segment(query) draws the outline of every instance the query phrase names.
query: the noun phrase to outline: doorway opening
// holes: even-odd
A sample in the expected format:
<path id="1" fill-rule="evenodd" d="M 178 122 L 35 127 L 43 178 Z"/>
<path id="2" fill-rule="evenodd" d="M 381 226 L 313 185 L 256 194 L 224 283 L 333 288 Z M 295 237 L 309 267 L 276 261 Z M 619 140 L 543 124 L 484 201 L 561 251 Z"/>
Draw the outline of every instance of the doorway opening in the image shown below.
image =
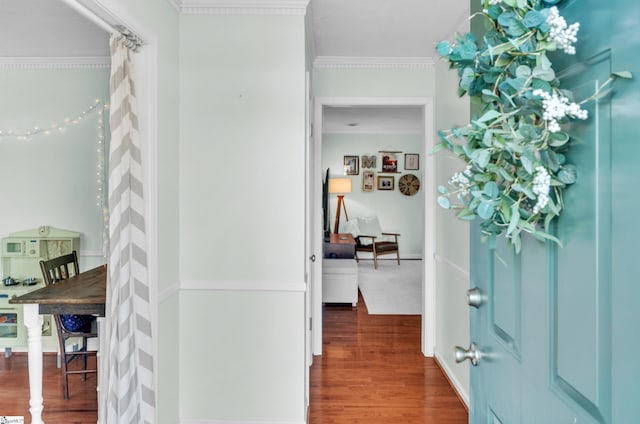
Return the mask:
<path id="1" fill-rule="evenodd" d="M 322 202 L 322 185 L 321 172 L 323 125 L 325 107 L 357 107 L 410 106 L 420 108 L 423 119 L 423 134 L 424 192 L 424 231 L 422 243 L 422 257 L 423 261 L 422 278 L 422 322 L 421 343 L 422 351 L 425 356 L 433 356 L 435 347 L 435 319 L 436 315 L 435 294 L 435 268 L 432 263 L 435 251 L 435 230 L 434 225 L 435 203 L 429 200 L 435 198 L 435 171 L 434 160 L 429 153 L 433 146 L 434 123 L 432 98 L 402 97 L 368 98 L 340 97 L 317 97 L 314 102 L 313 151 L 310 152 L 313 172 L 308 186 L 315 205 L 311 212 L 312 231 L 311 250 L 319 253 L 323 251 L 323 222 L 322 211 L 319 206 Z M 313 268 L 311 278 L 312 304 L 310 313 L 313 324 L 311 339 L 312 355 L 322 355 L 322 254 L 317 254 L 318 260 Z"/>

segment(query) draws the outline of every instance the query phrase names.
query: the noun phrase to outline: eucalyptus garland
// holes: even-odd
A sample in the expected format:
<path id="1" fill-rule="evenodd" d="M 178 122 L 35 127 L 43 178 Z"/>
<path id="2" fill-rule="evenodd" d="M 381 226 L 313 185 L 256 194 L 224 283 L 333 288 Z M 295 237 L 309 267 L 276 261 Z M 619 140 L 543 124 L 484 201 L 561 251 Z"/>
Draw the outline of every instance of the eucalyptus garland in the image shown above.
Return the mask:
<path id="1" fill-rule="evenodd" d="M 576 167 L 568 162 L 565 155 L 570 145 L 571 135 L 562 129 L 563 123 L 576 119 L 585 120 L 589 115 L 580 105 L 603 94 L 602 89 L 617 77 L 630 78 L 629 72 L 614 73 L 589 99 L 576 103 L 571 92 L 561 87 L 547 53 L 559 50 L 570 55 L 575 53 L 579 23 L 568 24 L 554 5 L 560 1 L 526 0 L 481 0 L 484 8 L 478 15 L 484 17 L 489 26 L 480 43 L 473 34 L 456 35 L 455 42 L 443 41 L 437 44 L 437 53 L 449 62 L 451 68 L 457 69 L 459 77 L 459 96 L 466 94 L 479 106 L 480 115 L 465 126 L 439 132 L 441 142 L 433 151 L 449 149 L 466 162 L 468 166 L 450 178 L 448 187 L 440 185 L 438 203 L 444 208 L 457 210 L 457 217 L 466 221 L 480 217 L 483 238 L 494 242 L 497 236 L 504 235 L 519 253 L 521 246 L 521 233 L 526 232 L 539 239 L 562 243 L 548 231 L 552 221 L 563 209 L 563 190 L 577 180 L 578 174 Z"/>

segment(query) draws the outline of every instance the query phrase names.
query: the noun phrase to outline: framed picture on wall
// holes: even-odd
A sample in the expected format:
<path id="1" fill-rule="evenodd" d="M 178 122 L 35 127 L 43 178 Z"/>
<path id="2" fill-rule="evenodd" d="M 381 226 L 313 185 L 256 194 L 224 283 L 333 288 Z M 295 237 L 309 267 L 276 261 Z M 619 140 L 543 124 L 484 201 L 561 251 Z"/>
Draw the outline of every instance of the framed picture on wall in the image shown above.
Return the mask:
<path id="1" fill-rule="evenodd" d="M 397 163 L 396 153 L 400 152 L 384 151 L 380 151 L 381 155 L 382 163 L 382 172 L 387 173 L 394 173 L 398 172 Z"/>
<path id="2" fill-rule="evenodd" d="M 374 191 L 375 187 L 375 173 L 372 171 L 363 171 L 362 178 L 362 191 L 365 192 L 370 192 Z"/>
<path id="3" fill-rule="evenodd" d="M 395 178 L 394 176 L 378 176 L 377 179 L 377 186 L 378 190 L 394 190 Z"/>
<path id="4" fill-rule="evenodd" d="M 347 156 L 344 156 L 344 174 L 347 175 L 358 175 L 359 173 L 359 157 L 355 155 L 351 155 Z"/>
<path id="5" fill-rule="evenodd" d="M 419 154 L 410 153 L 406 153 L 404 159 L 404 166 L 405 170 L 419 170 Z"/>

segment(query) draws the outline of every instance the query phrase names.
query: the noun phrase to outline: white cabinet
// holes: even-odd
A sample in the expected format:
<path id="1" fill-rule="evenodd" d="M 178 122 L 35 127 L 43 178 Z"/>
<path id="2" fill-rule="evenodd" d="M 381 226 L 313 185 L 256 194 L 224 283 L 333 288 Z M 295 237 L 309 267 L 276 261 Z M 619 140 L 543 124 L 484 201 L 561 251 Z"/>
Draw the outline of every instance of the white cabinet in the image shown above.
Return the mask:
<path id="1" fill-rule="evenodd" d="M 358 271 L 355 259 L 328 259 L 324 258 L 322 264 L 323 273 L 322 284 L 322 298 L 324 303 L 351 303 L 355 308 L 358 300 Z"/>

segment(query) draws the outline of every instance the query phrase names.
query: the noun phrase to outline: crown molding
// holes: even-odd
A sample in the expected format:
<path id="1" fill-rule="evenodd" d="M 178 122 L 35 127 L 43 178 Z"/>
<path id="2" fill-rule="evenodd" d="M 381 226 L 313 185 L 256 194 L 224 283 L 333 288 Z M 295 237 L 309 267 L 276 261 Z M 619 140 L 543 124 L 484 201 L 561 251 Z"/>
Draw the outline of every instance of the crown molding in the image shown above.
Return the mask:
<path id="1" fill-rule="evenodd" d="M 111 58 L 107 56 L 98 56 L 94 57 L 0 57 L 0 69 L 94 69 L 109 68 L 111 64 Z"/>
<path id="2" fill-rule="evenodd" d="M 168 3 L 178 12 L 180 12 L 180 0 L 167 0 Z"/>
<path id="3" fill-rule="evenodd" d="M 434 67 L 434 59 L 431 57 L 354 57 L 332 56 L 317 56 L 313 63 L 313 68 L 352 69 L 429 69 Z"/>
<path id="4" fill-rule="evenodd" d="M 258 0 L 237 1 L 231 0 L 179 0 L 179 10 L 181 14 L 226 15 L 305 15 L 309 0 L 266 0 L 262 1 Z"/>

